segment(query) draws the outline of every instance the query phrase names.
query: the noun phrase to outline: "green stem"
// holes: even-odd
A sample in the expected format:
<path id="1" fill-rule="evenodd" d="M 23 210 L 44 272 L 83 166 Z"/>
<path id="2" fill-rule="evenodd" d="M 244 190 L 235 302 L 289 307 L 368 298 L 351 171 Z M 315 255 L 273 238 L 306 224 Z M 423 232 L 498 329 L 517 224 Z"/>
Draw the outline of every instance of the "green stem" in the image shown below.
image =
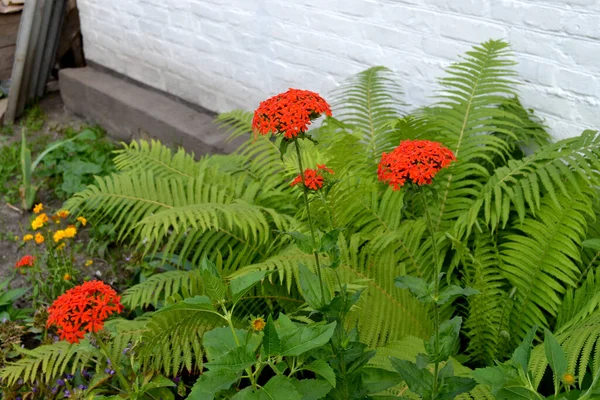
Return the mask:
<path id="1" fill-rule="evenodd" d="M 436 399 L 439 389 L 439 362 L 438 358 L 440 346 L 439 329 L 440 331 L 439 308 L 437 301 L 439 294 L 439 276 L 441 272 L 440 269 L 439 257 L 433 224 L 432 223 L 428 205 L 424 190 L 422 190 L 421 194 L 424 206 L 426 219 L 429 232 L 432 242 L 434 265 L 434 291 L 433 296 L 435 300 L 433 304 L 434 310 L 434 353 L 436 360 L 434 364 L 433 383 L 432 399 Z"/>
<path id="2" fill-rule="evenodd" d="M 235 342 L 237 347 L 240 347 L 241 345 L 234 328 L 232 320 L 232 312 L 227 311 L 227 310 L 223 304 L 222 307 L 224 313 L 223 317 L 227 322 L 230 328 Z M 254 390 L 257 390 L 257 384 L 254 373 L 252 371 L 251 367 L 245 369 L 245 373 L 246 372 Z"/>
<path id="3" fill-rule="evenodd" d="M 299 141 L 296 138 L 295 145 L 300 173 L 302 180 L 303 195 L 307 214 L 307 218 L 309 223 L 313 244 L 316 245 L 317 241 L 314 227 L 310 210 L 308 195 L 308 190 L 304 183 L 305 179 L 304 174 L 304 169 L 302 163 Z M 317 268 L 318 277 L 320 282 L 321 297 L 325 302 L 325 294 L 324 285 L 318 252 L 316 249 L 313 253 L 314 255 Z"/>
<path id="4" fill-rule="evenodd" d="M 122 385 L 125 389 L 129 395 L 131 395 L 130 386 L 127 380 L 120 369 L 116 364 L 113 364 L 115 373 L 116 372 L 117 376 L 121 382 Z M 102 352 L 108 361 L 110 360 L 110 356 L 105 344 L 101 338 L 98 334 L 94 333 L 94 336 Z M 117 360 L 111 360 L 111 365 L 113 361 L 117 362 Z"/>

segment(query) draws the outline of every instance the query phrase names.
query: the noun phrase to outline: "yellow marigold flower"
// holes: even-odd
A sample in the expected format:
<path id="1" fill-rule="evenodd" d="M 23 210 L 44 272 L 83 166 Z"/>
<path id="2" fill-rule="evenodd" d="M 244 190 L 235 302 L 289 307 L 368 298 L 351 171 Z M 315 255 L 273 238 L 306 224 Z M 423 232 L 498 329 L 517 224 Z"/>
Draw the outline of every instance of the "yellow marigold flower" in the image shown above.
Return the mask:
<path id="1" fill-rule="evenodd" d="M 58 243 L 58 242 L 64 238 L 65 238 L 65 231 L 63 230 L 58 230 L 54 233 L 53 238 L 53 240 Z"/>
<path id="2" fill-rule="evenodd" d="M 64 282 L 65 281 L 67 281 L 71 280 L 71 275 L 69 273 L 65 273 L 63 277 Z"/>
<path id="3" fill-rule="evenodd" d="M 32 221 L 31 226 L 33 230 L 36 230 L 44 226 L 44 224 L 48 222 L 49 218 L 48 217 L 45 213 L 41 213 L 43 214 L 40 214 Z"/>
<path id="4" fill-rule="evenodd" d="M 573 385 L 575 383 L 575 379 L 574 375 L 570 374 L 571 373 L 567 373 L 563 375 L 562 379 L 565 384 L 571 386 L 569 385 Z"/>
<path id="5" fill-rule="evenodd" d="M 64 230 L 64 234 L 65 238 L 72 238 L 76 236 L 77 230 L 75 226 L 71 225 Z"/>
<path id="6" fill-rule="evenodd" d="M 27 242 L 33 239 L 35 237 L 31 234 L 27 234 L 23 236 L 23 241 L 26 242 Z"/>
<path id="7" fill-rule="evenodd" d="M 87 219 L 85 217 L 79 216 L 81 217 L 77 217 L 77 222 L 78 220 L 81 224 L 81 225 L 85 227 L 87 223 Z"/>
<path id="8" fill-rule="evenodd" d="M 33 211 L 35 214 L 39 214 L 43 209 L 43 205 L 42 203 L 38 203 L 38 204 L 34 206 Z"/>
<path id="9" fill-rule="evenodd" d="M 65 248 L 66 244 L 67 243 L 62 242 L 64 243 L 59 244 L 56 248 L 57 250 L 61 250 Z"/>
<path id="10" fill-rule="evenodd" d="M 41 244 L 44 243 L 45 239 L 43 235 L 42 234 L 38 232 L 35 236 L 35 241 L 37 244 Z"/>
<path id="11" fill-rule="evenodd" d="M 92 265 L 93 264 L 93 260 L 89 259 L 91 260 L 87 260 L 85 263 L 86 268 L 87 267 Z"/>
<path id="12" fill-rule="evenodd" d="M 266 324 L 264 318 L 260 317 L 257 317 L 251 321 L 251 325 L 254 330 L 257 331 L 262 331 L 265 327 Z"/>
<path id="13" fill-rule="evenodd" d="M 67 210 L 61 210 L 56 213 L 57 216 L 63 219 L 67 218 L 70 214 L 71 213 Z"/>

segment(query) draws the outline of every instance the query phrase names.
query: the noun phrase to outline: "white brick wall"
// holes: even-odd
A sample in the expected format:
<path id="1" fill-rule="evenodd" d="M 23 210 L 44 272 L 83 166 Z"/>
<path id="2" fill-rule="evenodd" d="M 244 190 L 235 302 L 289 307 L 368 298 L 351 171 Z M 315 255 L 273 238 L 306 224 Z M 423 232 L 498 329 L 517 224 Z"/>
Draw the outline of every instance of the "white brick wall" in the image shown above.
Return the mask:
<path id="1" fill-rule="evenodd" d="M 292 87 L 308 89 L 326 93 L 350 75 L 374 65 L 385 65 L 395 72 L 406 93 L 404 101 L 414 107 L 431 103 L 438 77 L 442 76 L 443 68 L 473 44 L 492 38 L 505 38 L 511 42 L 519 63 L 518 69 L 524 83 L 520 90 L 525 105 L 534 108 L 550 125 L 555 136 L 559 138 L 575 135 L 585 128 L 600 128 L 600 0 L 169 0 L 79 0 L 86 57 L 96 62 L 142 82 L 218 112 L 235 108 L 254 109 L 262 99 Z"/>

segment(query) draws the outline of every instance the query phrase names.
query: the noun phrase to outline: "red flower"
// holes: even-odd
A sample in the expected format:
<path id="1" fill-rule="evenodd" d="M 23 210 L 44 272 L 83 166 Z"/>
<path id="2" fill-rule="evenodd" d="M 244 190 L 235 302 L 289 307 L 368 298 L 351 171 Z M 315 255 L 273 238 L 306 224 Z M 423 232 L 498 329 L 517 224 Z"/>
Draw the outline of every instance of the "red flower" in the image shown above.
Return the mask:
<path id="1" fill-rule="evenodd" d="M 19 268 L 27 266 L 29 267 L 33 267 L 35 261 L 35 257 L 34 257 L 30 255 L 25 255 L 16 263 L 15 268 Z"/>
<path id="2" fill-rule="evenodd" d="M 437 142 L 422 140 L 404 140 L 391 153 L 383 153 L 378 169 L 378 174 L 379 180 L 387 183 L 395 190 L 399 190 L 405 183 L 408 180 L 418 185 L 430 184 L 433 178 L 439 170 L 448 166 L 451 162 L 456 160 L 452 151 Z"/>
<path id="3" fill-rule="evenodd" d="M 329 104 L 318 94 L 310 91 L 294 89 L 290 88 L 287 92 L 276 95 L 260 103 L 259 107 L 255 110 L 252 125 L 253 130 L 258 133 L 265 135 L 272 133 L 283 133 L 286 138 L 291 139 L 296 137 L 301 133 L 306 132 L 312 121 L 324 113 L 330 117 L 332 114 Z"/>
<path id="4" fill-rule="evenodd" d="M 334 174 L 334 171 L 328 168 L 324 165 L 317 165 L 317 169 L 306 169 L 304 172 L 304 184 L 307 188 L 315 191 L 323 187 L 324 180 L 323 175 L 319 174 L 319 170 L 323 170 L 330 174 Z M 302 182 L 302 176 L 300 173 L 292 182 L 289 186 L 294 186 Z"/>
<path id="5" fill-rule="evenodd" d="M 120 302 L 120 298 L 112 288 L 100 281 L 90 281 L 73 288 L 57 298 L 48 310 L 49 316 L 47 326 L 55 325 L 59 328 L 58 333 L 61 339 L 66 340 L 71 343 L 78 343 L 87 332 L 97 332 L 103 328 L 103 323 L 111 314 L 122 312 L 123 308 Z"/>

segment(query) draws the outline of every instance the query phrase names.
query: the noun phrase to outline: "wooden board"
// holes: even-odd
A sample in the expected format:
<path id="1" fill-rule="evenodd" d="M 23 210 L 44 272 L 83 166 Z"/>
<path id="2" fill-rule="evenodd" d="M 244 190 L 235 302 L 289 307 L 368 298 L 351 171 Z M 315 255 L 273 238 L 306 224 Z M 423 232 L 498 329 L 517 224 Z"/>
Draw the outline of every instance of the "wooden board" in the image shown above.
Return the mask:
<path id="1" fill-rule="evenodd" d="M 13 64 L 17 38 L 21 13 L 16 14 L 0 15 L 0 80 L 10 79 Z"/>

